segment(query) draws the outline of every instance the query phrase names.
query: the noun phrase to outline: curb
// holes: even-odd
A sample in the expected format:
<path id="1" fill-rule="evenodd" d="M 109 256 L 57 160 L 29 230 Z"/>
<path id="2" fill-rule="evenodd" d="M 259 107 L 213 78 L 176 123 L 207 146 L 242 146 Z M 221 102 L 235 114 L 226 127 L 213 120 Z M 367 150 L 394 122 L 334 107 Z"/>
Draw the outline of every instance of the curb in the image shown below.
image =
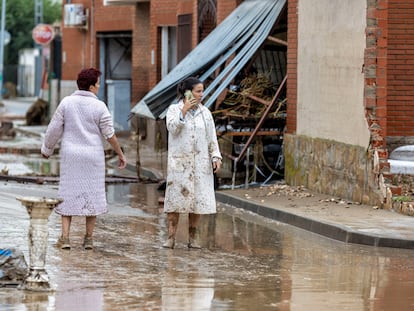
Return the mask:
<path id="1" fill-rule="evenodd" d="M 219 202 L 250 211 L 264 217 L 300 228 L 319 235 L 346 243 L 372 246 L 379 247 L 402 248 L 407 249 L 414 249 L 414 240 L 400 239 L 362 233 L 359 232 L 340 225 L 335 225 L 321 221 L 318 221 L 280 210 L 281 209 L 267 207 L 259 204 L 253 203 L 235 196 L 216 191 L 216 198 Z"/>

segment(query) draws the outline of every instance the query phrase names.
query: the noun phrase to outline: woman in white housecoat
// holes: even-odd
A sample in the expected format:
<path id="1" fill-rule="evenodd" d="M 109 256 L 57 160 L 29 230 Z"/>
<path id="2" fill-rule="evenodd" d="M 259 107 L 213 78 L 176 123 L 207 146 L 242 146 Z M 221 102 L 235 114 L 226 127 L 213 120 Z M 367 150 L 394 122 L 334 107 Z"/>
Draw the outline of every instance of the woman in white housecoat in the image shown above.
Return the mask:
<path id="1" fill-rule="evenodd" d="M 93 249 L 92 237 L 96 221 L 96 216 L 107 212 L 107 206 L 105 188 L 105 157 L 103 143 L 103 138 L 108 141 L 118 156 L 119 160 L 119 168 L 126 168 L 126 159 L 120 147 L 114 130 L 112 118 L 105 103 L 98 99 L 97 95 L 99 91 L 101 73 L 96 67 L 80 70 L 77 79 L 78 90 L 63 99 L 57 108 L 47 128 L 41 150 L 43 157 L 48 158 L 52 155 L 56 144 L 61 140 L 60 154 L 61 156 L 60 169 L 59 196 L 64 200 L 54 211 L 61 216 L 62 226 L 62 234 L 58 241 L 56 246 L 62 249 L 71 249 L 69 237 L 72 216 L 86 216 L 86 230 L 83 245 L 85 249 Z"/>
<path id="2" fill-rule="evenodd" d="M 204 90 L 204 85 L 198 78 L 190 77 L 179 83 L 177 89 L 178 103 L 170 106 L 166 116 L 166 125 L 169 133 L 168 140 L 168 167 L 164 210 L 167 214 L 168 238 L 162 247 L 169 248 L 175 248 L 175 238 L 180 214 L 184 213 L 189 215 L 188 242 L 188 248 L 202 248 L 196 239 L 197 228 L 202 214 L 211 214 L 216 213 L 216 207 L 213 172 L 217 172 L 220 168 L 222 158 L 219 149 L 213 117 L 209 109 L 203 106 L 201 102 Z"/>

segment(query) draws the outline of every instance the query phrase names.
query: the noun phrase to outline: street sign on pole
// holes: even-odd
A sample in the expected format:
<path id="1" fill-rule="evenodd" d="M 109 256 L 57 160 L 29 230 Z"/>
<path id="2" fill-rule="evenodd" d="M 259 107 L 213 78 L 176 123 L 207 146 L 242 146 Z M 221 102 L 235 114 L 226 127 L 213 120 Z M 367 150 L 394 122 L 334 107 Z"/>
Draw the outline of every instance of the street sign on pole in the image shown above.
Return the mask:
<path id="1" fill-rule="evenodd" d="M 54 36 L 54 31 L 52 26 L 47 24 L 38 24 L 32 31 L 32 36 L 34 41 L 38 44 L 43 45 L 47 45 L 53 40 Z"/>

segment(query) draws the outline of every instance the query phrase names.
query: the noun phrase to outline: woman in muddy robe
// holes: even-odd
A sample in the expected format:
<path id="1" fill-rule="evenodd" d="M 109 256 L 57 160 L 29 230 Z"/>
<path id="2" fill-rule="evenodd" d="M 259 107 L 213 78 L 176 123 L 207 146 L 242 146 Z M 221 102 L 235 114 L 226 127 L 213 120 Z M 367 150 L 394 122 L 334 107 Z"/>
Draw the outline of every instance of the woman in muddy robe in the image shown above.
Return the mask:
<path id="1" fill-rule="evenodd" d="M 60 168 L 59 197 L 63 198 L 63 202 L 54 209 L 57 214 L 61 215 L 62 229 L 62 234 L 56 246 L 62 249 L 71 249 L 69 237 L 72 216 L 86 216 L 86 230 L 83 245 L 84 249 L 93 249 L 92 237 L 96 221 L 96 216 L 107 212 L 107 206 L 105 188 L 105 158 L 103 142 L 103 138 L 108 141 L 118 156 L 119 160 L 118 167 L 122 169 L 126 167 L 126 159 L 119 145 L 113 126 L 112 118 L 105 103 L 99 100 L 97 96 L 100 86 L 100 80 L 101 72 L 93 67 L 81 71 L 78 75 L 77 80 L 78 90 L 63 99 L 57 108 L 47 128 L 41 150 L 42 157 L 50 158 L 56 145 L 61 138 L 60 156 L 61 156 Z"/>
<path id="2" fill-rule="evenodd" d="M 163 245 L 164 248 L 175 248 L 175 238 L 180 214 L 184 213 L 188 214 L 188 248 L 201 248 L 196 238 L 197 228 L 202 214 L 216 214 L 216 207 L 213 172 L 219 172 L 222 158 L 219 149 L 214 122 L 211 112 L 201 102 L 204 89 L 203 83 L 198 78 L 190 77 L 179 83 L 177 89 L 178 103 L 170 106 L 166 116 L 166 125 L 169 133 L 168 140 L 168 162 L 165 200 L 164 205 L 164 212 L 167 213 L 168 238 Z"/>

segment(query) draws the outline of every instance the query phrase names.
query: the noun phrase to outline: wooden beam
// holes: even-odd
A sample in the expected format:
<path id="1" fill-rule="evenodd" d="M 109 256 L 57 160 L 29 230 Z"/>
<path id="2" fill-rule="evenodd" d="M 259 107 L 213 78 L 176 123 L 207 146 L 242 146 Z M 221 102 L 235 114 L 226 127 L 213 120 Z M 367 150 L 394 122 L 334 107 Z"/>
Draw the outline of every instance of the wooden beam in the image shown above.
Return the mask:
<path id="1" fill-rule="evenodd" d="M 271 36 L 269 36 L 266 38 L 270 41 L 281 44 L 281 45 L 288 46 L 288 45 L 287 41 L 282 40 Z"/>
<path id="2" fill-rule="evenodd" d="M 217 136 L 219 137 L 226 136 L 234 137 L 235 136 L 249 136 L 253 134 L 253 132 L 251 131 L 244 131 L 246 132 L 240 131 L 242 132 L 234 131 L 229 131 L 225 132 L 217 132 Z M 282 132 L 278 131 L 258 131 L 256 134 L 256 136 L 273 136 L 282 135 Z"/>
<path id="3" fill-rule="evenodd" d="M 286 83 L 287 79 L 287 75 L 286 75 L 280 85 L 277 91 L 272 100 L 271 104 L 267 106 L 264 112 L 256 126 L 253 132 L 246 143 L 244 147 L 238 156 L 235 160 L 236 164 L 240 159 L 242 159 L 245 153 L 261 127 L 264 121 L 267 117 L 274 103 L 275 103 L 279 96 L 282 90 Z"/>
<path id="4" fill-rule="evenodd" d="M 254 95 L 252 95 L 248 94 L 247 97 L 264 105 L 267 106 L 271 104 L 273 103 L 269 101 L 266 101 Z"/>

